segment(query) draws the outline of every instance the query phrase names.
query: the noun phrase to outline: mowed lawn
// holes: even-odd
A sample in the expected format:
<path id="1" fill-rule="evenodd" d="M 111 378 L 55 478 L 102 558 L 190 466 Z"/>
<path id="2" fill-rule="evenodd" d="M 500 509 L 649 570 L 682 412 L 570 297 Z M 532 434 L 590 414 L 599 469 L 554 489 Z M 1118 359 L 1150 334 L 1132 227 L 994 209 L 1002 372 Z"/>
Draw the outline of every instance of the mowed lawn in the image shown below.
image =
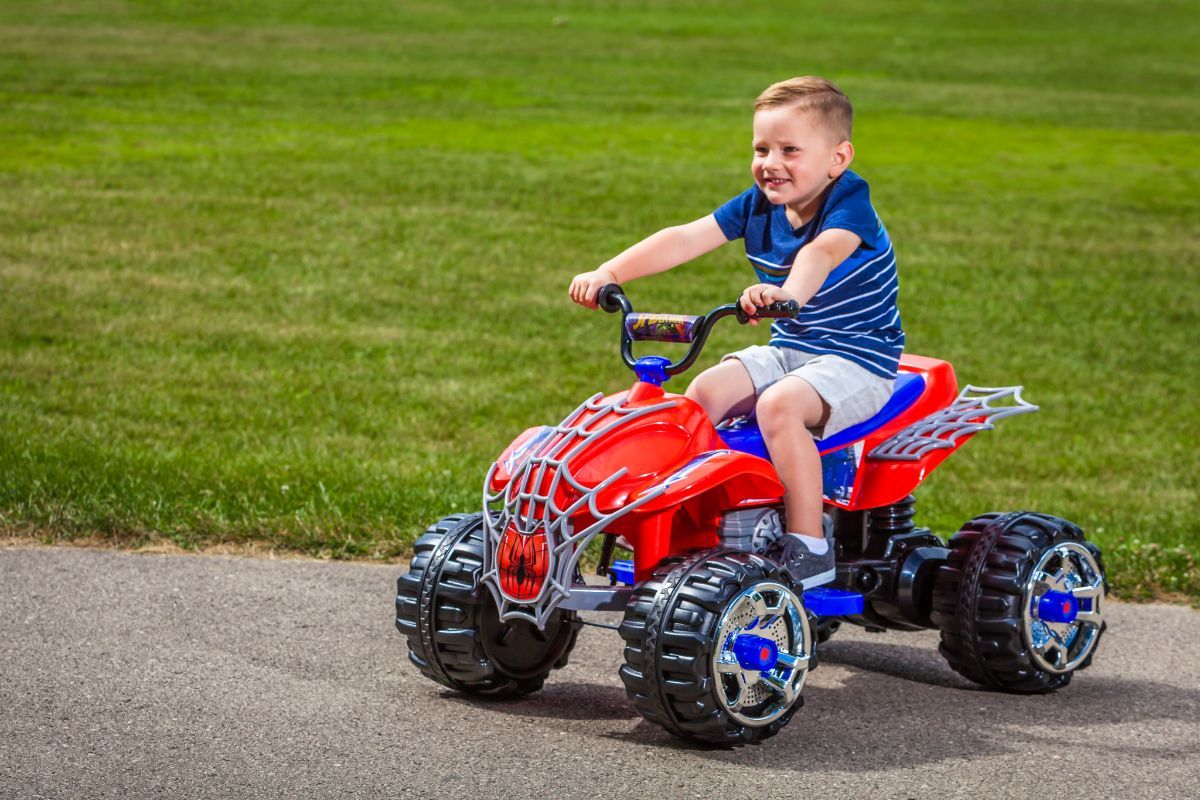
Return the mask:
<path id="1" fill-rule="evenodd" d="M 963 384 L 1020 385 L 1041 410 L 980 435 L 928 479 L 918 493 L 918 521 L 945 536 L 981 511 L 1031 508 L 1073 519 L 1104 547 L 1114 589 L 1126 598 L 1163 594 L 1200 599 L 1200 456 L 1200 62 L 1194 56 L 1200 21 L 1194 3 L 924 3 L 919 11 L 891 2 L 810 3 L 118 2 L 0 3 L 0 531 L 51 540 L 97 536 L 132 545 L 165 536 L 187 547 L 239 541 L 342 557 L 403 555 L 423 526 L 444 514 L 478 507 L 482 477 L 494 456 L 524 427 L 556 421 L 594 391 L 618 391 L 632 380 L 616 355 L 616 319 L 568 303 L 568 280 L 657 228 L 702 216 L 749 185 L 751 100 L 772 80 L 819 73 L 838 81 L 856 104 L 856 162 L 897 245 L 909 351 L 951 360 Z M 628 287 L 638 309 L 697 314 L 733 298 L 754 278 L 736 244 L 681 269 Z M 730 324 L 715 333 L 699 366 L 766 334 Z"/>

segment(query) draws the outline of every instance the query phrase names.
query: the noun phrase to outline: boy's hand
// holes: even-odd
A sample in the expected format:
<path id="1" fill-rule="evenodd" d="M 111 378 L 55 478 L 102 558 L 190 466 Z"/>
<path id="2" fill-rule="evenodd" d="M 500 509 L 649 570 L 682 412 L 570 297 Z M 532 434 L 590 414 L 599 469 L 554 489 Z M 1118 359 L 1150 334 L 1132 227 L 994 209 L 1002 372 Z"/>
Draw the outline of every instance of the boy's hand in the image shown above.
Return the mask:
<path id="1" fill-rule="evenodd" d="M 756 325 L 760 322 L 755 318 L 758 308 L 776 302 L 797 300 L 794 296 L 781 288 L 770 284 L 760 283 L 748 287 L 742 294 L 738 303 L 750 318 L 749 324 Z"/>
<path id="2" fill-rule="evenodd" d="M 592 309 L 597 309 L 597 296 L 600 289 L 604 286 L 611 283 L 617 283 L 614 275 L 609 269 L 602 267 L 592 271 L 579 274 L 574 277 L 569 289 L 569 296 L 576 303 Z"/>

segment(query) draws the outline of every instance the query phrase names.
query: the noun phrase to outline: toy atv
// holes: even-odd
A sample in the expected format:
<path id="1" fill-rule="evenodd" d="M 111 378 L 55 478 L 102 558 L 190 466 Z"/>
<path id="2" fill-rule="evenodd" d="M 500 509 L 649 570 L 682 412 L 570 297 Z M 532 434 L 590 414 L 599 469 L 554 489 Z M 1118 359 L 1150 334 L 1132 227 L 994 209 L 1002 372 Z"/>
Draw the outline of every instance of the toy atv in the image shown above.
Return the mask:
<path id="1" fill-rule="evenodd" d="M 799 593 L 764 552 L 782 532 L 782 487 L 753 417 L 712 425 L 698 404 L 662 389 L 663 382 L 692 366 L 716 321 L 731 316 L 748 321 L 735 303 L 701 316 L 638 314 L 616 284 L 602 289 L 598 302 L 607 312 L 622 312 L 621 355 L 638 379 L 628 391 L 591 397 L 558 424 L 527 429 L 495 460 L 484 481 L 481 512 L 446 516 L 418 538 L 409 572 L 398 579 L 396 627 L 407 637 L 410 660 L 428 677 L 449 688 L 485 696 L 514 697 L 538 690 L 552 669 L 565 665 L 588 611 L 623 610 L 624 663 L 619 672 L 631 701 L 644 717 L 680 737 L 724 746 L 759 741 L 778 732 L 801 705 L 804 680 L 816 663 L 817 645 L 845 621 L 877 630 L 940 629 L 940 650 L 955 671 L 987 687 L 1015 693 L 1047 692 L 1066 686 L 1075 671 L 1089 666 L 1105 626 L 1102 615 L 1106 586 L 1100 551 L 1070 522 L 1030 511 L 976 516 L 947 542 L 913 523 L 913 488 L 964 442 L 1002 417 L 1035 411 L 1015 387 L 962 390 L 948 362 L 905 354 L 892 398 L 876 416 L 817 443 L 822 455 L 826 520 L 838 559 L 836 584 Z M 691 343 L 678 363 L 656 355 L 633 359 L 634 339 Z M 598 571 L 610 585 L 585 584 L 579 565 L 585 546 L 602 536 Z M 795 302 L 760 308 L 759 318 L 797 314 Z M 613 560 L 618 543 L 632 551 L 632 561 Z"/>

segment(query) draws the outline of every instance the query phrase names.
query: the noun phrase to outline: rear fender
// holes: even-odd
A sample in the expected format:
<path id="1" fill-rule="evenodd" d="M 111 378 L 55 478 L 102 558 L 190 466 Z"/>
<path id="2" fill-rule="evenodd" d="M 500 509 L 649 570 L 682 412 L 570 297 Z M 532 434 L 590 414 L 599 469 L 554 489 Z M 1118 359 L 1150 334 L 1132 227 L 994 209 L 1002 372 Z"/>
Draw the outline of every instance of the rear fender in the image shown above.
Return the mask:
<path id="1" fill-rule="evenodd" d="M 851 509 L 870 508 L 893 504 L 912 492 L 922 480 L 977 432 L 992 429 L 995 422 L 1005 417 L 1037 411 L 1039 407 L 1023 400 L 1020 386 L 987 388 L 968 386 L 957 394 L 957 383 L 948 364 L 914 356 L 906 356 L 901 358 L 901 368 L 924 373 L 927 381 L 933 379 L 937 390 L 897 422 L 902 424 L 881 429 L 865 440 L 863 464 Z"/>
<path id="2" fill-rule="evenodd" d="M 919 463 L 879 461 L 870 457 L 875 448 L 909 426 L 943 409 L 952 403 L 958 391 L 956 378 L 952 365 L 945 361 L 904 353 L 900 359 L 900 370 L 919 374 L 925 382 L 925 389 L 920 397 L 903 413 L 870 434 L 853 447 L 857 466 L 852 494 L 848 502 L 829 501 L 832 505 L 849 510 L 867 509 L 891 504 L 910 494 L 927 474 L 950 454 L 945 450 L 933 453 Z"/>

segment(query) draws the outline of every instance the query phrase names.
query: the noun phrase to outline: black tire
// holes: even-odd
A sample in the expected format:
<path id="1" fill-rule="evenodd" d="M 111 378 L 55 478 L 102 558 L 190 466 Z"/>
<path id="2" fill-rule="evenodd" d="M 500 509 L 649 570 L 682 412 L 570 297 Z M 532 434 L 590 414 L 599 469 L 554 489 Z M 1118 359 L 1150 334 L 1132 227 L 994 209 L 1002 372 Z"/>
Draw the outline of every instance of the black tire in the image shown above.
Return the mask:
<path id="1" fill-rule="evenodd" d="M 625 642 L 625 663 L 618 671 L 631 701 L 644 718 L 683 739 L 728 746 L 759 742 L 779 732 L 804 702 L 797 688 L 795 699 L 781 716 L 762 726 L 746 725 L 734 718 L 717 696 L 722 689 L 721 677 L 714 672 L 712 661 L 719 621 L 726 607 L 749 587 L 774 582 L 785 585 L 777 567 L 763 557 L 737 550 L 715 550 L 667 560 L 633 593 L 618 631 Z M 808 654 L 812 657 L 815 646 L 807 629 L 808 622 L 801 605 Z"/>
<path id="2" fill-rule="evenodd" d="M 1069 672 L 1056 672 L 1042 668 L 1027 642 L 1026 594 L 1034 569 L 1046 553 L 1066 541 L 1082 546 L 1094 558 L 1103 579 L 1103 567 L 1099 548 L 1087 542 L 1081 529 L 1066 520 L 1032 512 L 1017 512 L 1006 514 L 984 514 L 970 521 L 949 541 L 950 556 L 937 572 L 933 591 L 931 619 L 940 631 L 940 651 L 954 671 L 988 688 L 1013 693 L 1032 694 L 1050 692 L 1067 686 L 1074 672 L 1089 666 L 1105 626 L 1101 621 L 1085 660 Z"/>
<path id="3" fill-rule="evenodd" d="M 396 626 L 407 638 L 409 659 L 424 675 L 444 686 L 471 694 L 499 698 L 517 697 L 539 690 L 552 669 L 566 665 L 580 628 L 576 613 L 561 611 L 552 616 L 543 632 L 524 620 L 500 623 L 492 593 L 481 585 L 484 539 L 483 513 L 449 515 L 428 528 L 416 542 L 409 572 L 397 579 Z"/>

